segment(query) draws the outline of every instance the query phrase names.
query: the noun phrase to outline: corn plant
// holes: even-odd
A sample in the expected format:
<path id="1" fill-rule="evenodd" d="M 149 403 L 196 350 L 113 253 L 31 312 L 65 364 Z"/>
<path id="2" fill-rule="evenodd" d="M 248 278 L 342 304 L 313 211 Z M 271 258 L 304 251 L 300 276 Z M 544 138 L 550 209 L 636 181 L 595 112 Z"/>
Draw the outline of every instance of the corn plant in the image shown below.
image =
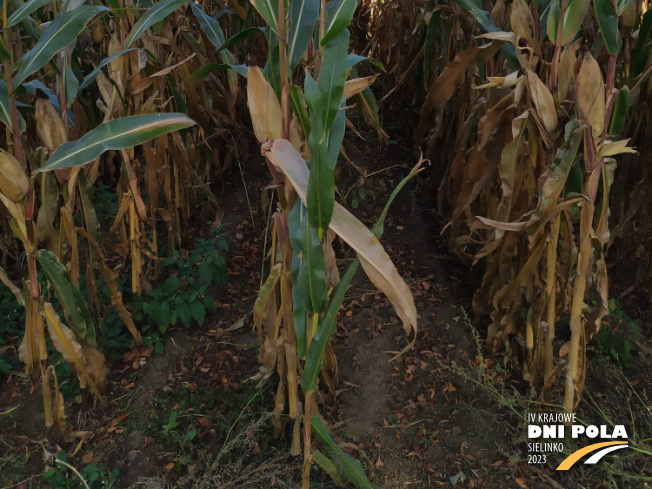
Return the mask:
<path id="1" fill-rule="evenodd" d="M 88 242 L 87 271 L 89 297 L 97 266 L 111 291 L 111 299 L 136 341 L 140 342 L 140 335 L 122 301 L 114 272 L 106 265 L 99 241 L 99 223 L 92 204 L 90 189 L 97 172 L 97 162 L 106 151 L 119 152 L 122 156 L 131 192 L 132 274 L 140 271 L 133 239 L 137 233 L 134 207 L 144 214 L 145 209 L 141 199 L 128 150 L 147 141 L 196 124 L 191 119 L 180 113 L 157 114 L 144 112 L 115 119 L 118 96 L 114 90 L 101 124 L 83 134 L 79 134 L 80 118 L 79 106 L 74 104 L 84 88 L 101 79 L 100 69 L 108 64 L 113 67 L 125 50 L 115 52 L 105 59 L 80 82 L 71 68 L 73 46 L 92 20 L 111 15 L 108 7 L 83 5 L 69 1 L 62 5 L 52 2 L 53 19 L 42 33 L 31 16 L 49 2 L 32 0 L 22 5 L 8 18 L 6 1 L 2 7 L 4 80 L 0 88 L 1 121 L 7 126 L 8 151 L 1 150 L 0 199 L 8 213 L 13 234 L 22 243 L 27 259 L 28 276 L 23 292 L 11 282 L 4 271 L 0 269 L 0 277 L 26 308 L 25 334 L 19 351 L 28 373 L 35 383 L 41 377 L 46 427 L 54 424 L 67 435 L 63 401 L 52 366 L 48 366 L 45 334 L 46 328 L 51 342 L 76 373 L 82 387 L 88 386 L 95 396 L 105 404 L 102 392 L 107 383 L 105 361 L 98 344 L 98 334 L 88 306 L 78 288 L 80 269 L 79 234 Z M 18 99 L 27 93 L 35 95 L 33 110 L 38 140 L 26 131 L 26 120 L 18 109 Z M 62 319 L 52 305 L 44 300 L 37 275 L 39 267 L 46 275 L 48 283 L 60 302 L 67 324 Z M 161 17 L 151 15 L 132 29 L 127 47 Z M 53 91 L 38 80 L 27 80 L 42 70 L 53 70 L 57 88 Z M 28 33 L 33 45 L 28 50 L 19 40 L 18 23 L 32 26 Z M 74 215 L 76 209 L 81 209 L 82 221 L 77 225 Z M 59 230 L 55 226 L 58 217 Z"/>
<path id="2" fill-rule="evenodd" d="M 477 320 L 490 315 L 487 343 L 494 351 L 513 341 L 522 353 L 525 380 L 541 388 L 542 398 L 549 402 L 555 378 L 565 376 L 564 405 L 569 412 L 576 409 L 582 393 L 587 359 L 586 344 L 599 329 L 601 319 L 608 311 L 607 271 L 604 252 L 609 239 L 609 192 L 614 176 L 615 156 L 635 152 L 620 135 L 628 117 L 631 95 L 628 86 L 639 87 L 629 79 L 628 52 L 624 50 L 617 19 L 636 8 L 633 2 L 589 1 L 534 3 L 516 0 L 508 7 L 498 0 L 489 14 L 474 0 L 458 0 L 451 11 L 440 9 L 431 14 L 429 21 L 452 23 L 451 31 L 461 42 L 444 53 L 448 63 L 439 76 L 431 79 L 422 112 L 420 133 L 434 149 L 441 132 L 426 132 L 430 118 L 451 117 L 457 129 L 454 148 L 440 188 L 440 210 L 448 215 L 451 244 L 461 255 L 471 256 L 474 263 L 484 260 L 484 278 L 472 301 Z M 561 347 L 559 362 L 554 357 L 555 326 L 564 313 L 569 312 L 570 341 Z M 472 34 L 462 28 L 476 23 Z M 591 309 L 584 302 L 596 304 Z"/>
<path id="3" fill-rule="evenodd" d="M 247 71 L 247 96 L 253 127 L 278 190 L 279 208 L 274 214 L 269 277 L 262 286 L 254 311 L 260 339 L 260 371 L 256 378 L 263 382 L 276 371 L 280 376 L 273 423 L 276 437 L 282 430 L 281 418 L 287 402 L 289 416 L 293 423 L 292 454 L 301 454 L 301 427 L 303 423 L 303 487 L 308 489 L 311 463 L 314 459 L 331 474 L 334 465 L 323 453 L 311 451 L 311 429 L 328 445 L 335 445 L 320 417 L 313 396 L 321 381 L 333 393 L 337 382 L 336 359 L 329 340 L 335 331 L 337 315 L 347 288 L 360 263 L 374 284 L 389 297 L 407 332 L 417 333 L 416 311 L 411 293 L 379 242 L 386 209 L 373 233 L 334 200 L 334 173 L 346 126 L 345 104 L 347 99 L 364 91 L 374 82 L 376 76 L 347 79 L 355 65 L 366 58 L 349 54 L 349 25 L 357 5 L 354 0 L 269 2 L 257 0 L 253 4 L 267 25 L 268 59 L 264 69 L 251 64 Z M 371 487 L 357 461 L 338 449 L 330 451 L 343 475 L 360 487 Z M 332 245 L 336 234 L 355 250 L 358 257 L 340 278 Z M 365 106 L 375 122 L 374 103 Z M 304 394 L 302 403 L 299 394 L 299 384 Z M 418 171 L 418 166 L 400 186 Z"/>

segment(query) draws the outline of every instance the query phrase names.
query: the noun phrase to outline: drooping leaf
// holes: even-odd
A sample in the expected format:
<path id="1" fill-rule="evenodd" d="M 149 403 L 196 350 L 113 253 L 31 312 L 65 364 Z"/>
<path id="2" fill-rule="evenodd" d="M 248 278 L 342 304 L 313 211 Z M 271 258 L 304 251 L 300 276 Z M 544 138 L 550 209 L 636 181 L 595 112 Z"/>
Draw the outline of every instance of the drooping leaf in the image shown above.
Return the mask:
<path id="1" fill-rule="evenodd" d="M 345 98 L 348 99 L 353 96 L 361 92 L 372 85 L 375 81 L 378 75 L 373 75 L 373 76 L 354 78 L 346 81 L 345 85 L 344 94 Z"/>
<path id="2" fill-rule="evenodd" d="M 457 87 L 464 83 L 465 75 L 467 68 L 471 65 L 485 62 L 494 55 L 503 43 L 502 41 L 494 41 L 483 46 L 470 48 L 457 54 L 453 61 L 448 64 L 433 86 L 428 96 L 432 98 L 435 106 L 440 107 L 451 97 Z"/>
<path id="3" fill-rule="evenodd" d="M 264 33 L 264 28 L 255 27 L 251 27 L 243 30 L 234 35 L 223 43 L 218 49 L 218 53 L 234 45 L 240 44 L 245 40 L 259 34 Z"/>
<path id="4" fill-rule="evenodd" d="M 148 28 L 167 17 L 180 7 L 188 2 L 186 0 L 163 0 L 158 2 L 141 17 L 134 26 L 128 37 L 124 40 L 124 48 L 129 48 Z"/>
<path id="5" fill-rule="evenodd" d="M 60 146 L 51 156 L 45 165 L 34 173 L 84 165 L 96 159 L 108 150 L 120 150 L 139 145 L 161 135 L 165 134 L 192 126 L 196 123 L 181 113 L 158 113 L 151 114 L 131 116 L 105 122 L 76 141 L 66 143 Z"/>
<path id="6" fill-rule="evenodd" d="M 190 4 L 193 12 L 200 24 L 209 41 L 218 49 L 225 43 L 225 36 L 221 27 L 216 19 L 206 14 L 197 3 L 191 2 Z"/>
<path id="7" fill-rule="evenodd" d="M 413 297 L 408 287 L 398 273 L 394 265 L 378 240 L 362 223 L 341 206 L 335 203 L 332 219 L 329 227 L 355 250 L 368 277 L 389 299 L 398 315 L 402 319 L 404 328 L 408 331 L 417 329 L 417 316 Z M 300 198 L 305 203 L 310 172 L 304 160 L 288 140 L 279 139 L 274 141 L 266 154 L 269 160 L 289 179 Z"/>
<path id="8" fill-rule="evenodd" d="M 89 310 L 81 293 L 72 281 L 68 272 L 54 254 L 47 250 L 41 249 L 37 254 L 37 258 L 64 310 L 65 315 L 71 328 L 74 330 L 76 337 L 93 347 L 97 347 L 96 332 Z"/>
<path id="9" fill-rule="evenodd" d="M 64 48 L 71 42 L 85 29 L 85 25 L 89 20 L 100 12 L 110 10 L 105 6 L 82 6 L 75 10 L 58 15 L 46 29 L 37 44 L 18 61 L 20 68 L 14 79 L 14 88 L 18 87 L 26 78 L 41 68 L 58 52 Z"/>
<path id="10" fill-rule="evenodd" d="M 359 0 L 331 0 L 326 7 L 325 19 L 324 36 L 321 41 L 321 45 L 325 46 L 347 29 L 352 19 Z"/>
<path id="11" fill-rule="evenodd" d="M 35 11 L 46 4 L 50 3 L 50 0 L 29 0 L 23 4 L 16 10 L 13 13 L 7 20 L 7 27 L 11 27 L 26 19 L 30 15 Z"/>
<path id="12" fill-rule="evenodd" d="M 347 270 L 335 287 L 331 295 L 329 305 L 314 334 L 306 361 L 302 378 L 302 389 L 307 392 L 316 390 L 316 380 L 322 368 L 324 350 L 329 339 L 335 333 L 337 313 L 344 299 L 346 291 L 360 264 L 360 260 L 356 258 L 349 266 Z M 390 196 L 373 229 L 373 234 L 379 240 L 384 232 L 384 224 L 389 208 L 402 188 L 419 172 L 423 160 L 419 160 L 410 173 L 400 181 Z"/>
<path id="13" fill-rule="evenodd" d="M 100 62 L 94 70 L 84 77 L 77 91 L 78 95 L 87 87 L 92 83 L 100 72 L 102 68 L 108 64 L 116 58 L 128 52 L 137 49 L 135 48 L 130 48 L 118 51 L 112 55 L 105 58 Z"/>
<path id="14" fill-rule="evenodd" d="M 291 24 L 288 37 L 288 59 L 290 64 L 289 69 L 292 70 L 296 67 L 307 48 L 312 38 L 316 22 L 319 16 L 320 4 L 319 0 L 293 0 L 290 5 L 290 18 Z"/>
<path id="15" fill-rule="evenodd" d="M 106 403 L 100 391 L 107 387 L 107 371 L 104 356 L 97 348 L 80 344 L 73 333 L 61 320 L 50 303 L 46 301 L 43 305 L 42 314 L 46 320 L 51 341 L 56 350 L 61 353 L 65 361 L 76 367 L 81 385 L 85 386 L 87 382 L 100 402 Z"/>
<path id="16" fill-rule="evenodd" d="M 607 52 L 611 55 L 615 55 L 619 52 L 622 45 L 622 39 L 618 27 L 618 15 L 615 7 L 611 0 L 594 0 L 594 10 L 597 19 Z"/>
<path id="17" fill-rule="evenodd" d="M 334 463 L 326 456 L 317 450 L 313 454 L 313 460 L 325 471 L 326 471 L 333 481 L 338 487 L 344 486 L 344 483 L 340 476 Z"/>
<path id="18" fill-rule="evenodd" d="M 379 68 L 383 71 L 386 71 L 383 63 L 376 59 L 362 56 L 355 54 L 349 54 L 347 58 L 347 69 L 351 69 L 359 63 L 365 61 L 370 63 Z"/>
<path id="19" fill-rule="evenodd" d="M 320 419 L 318 415 L 313 414 L 311 417 L 311 427 L 322 443 L 326 445 L 332 455 L 333 461 L 337 467 L 342 476 L 354 484 L 357 489 L 381 489 L 377 486 L 369 481 L 360 462 L 343 451 L 332 438 L 328 430 L 326 423 Z"/>

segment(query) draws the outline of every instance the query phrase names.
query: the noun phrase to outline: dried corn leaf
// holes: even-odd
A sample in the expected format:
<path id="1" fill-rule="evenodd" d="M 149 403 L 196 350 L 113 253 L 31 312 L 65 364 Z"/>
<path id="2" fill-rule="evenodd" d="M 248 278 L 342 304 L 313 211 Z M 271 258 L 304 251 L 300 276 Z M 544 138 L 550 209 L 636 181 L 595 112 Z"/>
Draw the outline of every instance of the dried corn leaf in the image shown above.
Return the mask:
<path id="1" fill-rule="evenodd" d="M 576 79 L 577 99 L 577 107 L 579 117 L 591 125 L 594 139 L 597 139 L 602 133 L 604 127 L 605 113 L 605 89 L 602 74 L 598 63 L 591 55 L 588 51 L 584 55 L 583 62 Z"/>
<path id="2" fill-rule="evenodd" d="M 348 99 L 354 95 L 360 93 L 368 87 L 372 85 L 375 81 L 378 75 L 373 75 L 373 76 L 358 78 L 346 81 L 344 89 L 344 94 L 346 99 Z"/>
<path id="3" fill-rule="evenodd" d="M 249 109 L 255 134 L 258 140 L 262 143 L 282 137 L 282 114 L 280 104 L 272 87 L 263 75 L 260 69 L 255 66 L 251 66 L 248 71 L 247 84 L 247 97 Z"/>
<path id="4" fill-rule="evenodd" d="M 485 62 L 489 59 L 499 50 L 503 43 L 502 41 L 494 41 L 483 46 L 468 49 L 461 52 L 446 67 L 429 92 L 428 97 L 435 107 L 441 107 L 452 95 L 457 87 L 464 83 L 465 73 L 468 67 Z"/>
<path id="5" fill-rule="evenodd" d="M 389 299 L 403 323 L 404 328 L 408 332 L 412 330 L 417 331 L 417 318 L 414 300 L 408 287 L 400 276 L 391 260 L 376 237 L 357 219 L 339 204 L 335 203 L 333 216 L 329 227 L 356 251 L 364 269 L 370 279 Z M 287 140 L 278 139 L 262 147 L 269 159 L 289 179 L 300 198 L 305 202 L 309 176 L 309 169 L 301 156 Z"/>

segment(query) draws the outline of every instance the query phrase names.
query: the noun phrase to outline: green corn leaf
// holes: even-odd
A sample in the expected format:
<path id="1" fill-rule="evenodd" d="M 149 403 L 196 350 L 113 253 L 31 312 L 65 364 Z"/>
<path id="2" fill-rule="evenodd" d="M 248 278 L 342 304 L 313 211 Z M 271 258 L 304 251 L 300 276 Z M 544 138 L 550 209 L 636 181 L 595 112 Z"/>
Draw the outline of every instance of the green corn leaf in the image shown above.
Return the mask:
<path id="1" fill-rule="evenodd" d="M 326 471 L 333 481 L 339 487 L 344 486 L 344 482 L 343 482 L 335 465 L 328 457 L 317 450 L 312 455 L 314 461 L 325 471 Z"/>
<path id="2" fill-rule="evenodd" d="M 328 307 L 312 339 L 302 377 L 302 389 L 306 392 L 316 391 L 316 380 L 323 366 L 323 354 L 326 344 L 335 331 L 336 325 L 337 313 L 344 299 L 346 291 L 359 266 L 360 262 L 357 257 L 349 266 L 347 270 L 333 290 Z M 384 223 L 388 212 L 391 205 L 400 191 L 419 171 L 420 166 L 418 163 L 407 176 L 402 179 L 393 191 L 388 200 L 372 231 L 376 238 L 380 239 L 384 231 Z"/>
<path id="3" fill-rule="evenodd" d="M 631 97 L 629 88 L 625 86 L 619 92 L 615 100 L 613 108 L 608 132 L 610 136 L 617 139 L 620 135 L 623 129 L 629 113 Z"/>
<path id="4" fill-rule="evenodd" d="M 495 32 L 500 30 L 495 25 L 489 13 L 483 10 L 472 0 L 456 0 L 454 1 L 465 10 L 473 17 L 477 24 L 481 26 L 486 32 Z M 515 49 L 511 43 L 504 43 L 501 47 L 501 51 L 513 69 L 520 69 L 520 64 Z"/>
<path id="5" fill-rule="evenodd" d="M 439 32 L 439 27 L 441 23 L 441 10 L 435 10 L 432 14 L 429 20 L 426 32 L 426 35 L 424 43 L 424 87 L 428 89 L 428 80 L 431 67 L 433 52 L 436 40 L 437 33 Z"/>
<path id="6" fill-rule="evenodd" d="M 38 251 L 37 256 L 38 261 L 62 306 L 69 325 L 79 339 L 90 346 L 97 348 L 96 331 L 91 316 L 85 301 L 80 291 L 73 283 L 67 270 L 54 254 L 47 250 L 42 249 Z"/>
<path id="7" fill-rule="evenodd" d="M 268 44 L 268 58 L 265 66 L 262 73 L 272 86 L 278 99 L 280 100 L 281 92 L 280 67 L 280 60 L 278 36 L 268 27 L 266 31 L 266 37 Z"/>
<path id="8" fill-rule="evenodd" d="M 318 415 L 313 414 L 311 417 L 311 427 L 322 443 L 326 445 L 332 455 L 332 459 L 335 465 L 342 476 L 354 484 L 357 489 L 381 489 L 377 486 L 369 481 L 360 462 L 343 451 L 332 438 L 328 430 L 326 423 L 320 419 Z"/>
<path id="9" fill-rule="evenodd" d="M 298 199 L 290 213 L 289 220 L 293 221 L 290 230 L 290 237 L 294 250 L 299 252 L 301 262 L 297 277 L 297 283 L 302 303 L 306 310 L 316 313 L 321 313 L 325 309 L 327 300 L 327 292 L 325 278 L 325 263 L 322 245 L 317 229 L 310 224 L 306 208 Z"/>
<path id="10" fill-rule="evenodd" d="M 618 26 L 618 15 L 614 6 L 611 0 L 594 0 L 594 10 L 602 35 L 606 50 L 610 55 L 614 55 L 618 53 L 622 45 L 622 41 Z"/>
<path id="11" fill-rule="evenodd" d="M 7 27 L 11 27 L 26 19 L 29 16 L 35 11 L 45 5 L 52 2 L 50 0 L 30 0 L 21 5 L 7 20 Z"/>
<path id="12" fill-rule="evenodd" d="M 528 222 L 528 226 L 532 225 L 544 217 L 553 206 L 557 204 L 559 196 L 563 190 L 583 137 L 584 129 L 578 121 L 571 121 L 566 124 L 564 142 L 557 151 L 549 170 L 549 175 L 544 184 L 537 207 Z"/>
<path id="13" fill-rule="evenodd" d="M 6 84 L 3 80 L 0 80 L 0 119 L 8 128 L 12 128 L 11 117 L 11 112 L 10 108 L 8 88 Z M 26 124 L 24 119 L 22 115 L 18 111 L 19 130 L 20 134 L 24 132 L 26 128 Z"/>
<path id="14" fill-rule="evenodd" d="M 296 67 L 307 48 L 313 35 L 315 25 L 319 16 L 320 4 L 319 0 L 292 0 L 290 7 L 290 14 L 291 26 L 289 30 L 288 47 L 288 57 L 290 64 L 289 69 L 292 70 Z"/>
<path id="15" fill-rule="evenodd" d="M 218 48 L 218 52 L 228 48 L 234 45 L 240 44 L 245 40 L 256 35 L 266 32 L 264 28 L 255 27 L 251 27 L 243 30 L 239 32 L 227 40 Z"/>
<path id="16" fill-rule="evenodd" d="M 335 287 L 331 295 L 328 307 L 311 341 L 310 348 L 307 354 L 305 367 L 302 377 L 302 389 L 306 392 L 310 392 L 317 389 L 316 381 L 323 366 L 323 356 L 324 350 L 328 341 L 335 331 L 337 315 L 345 296 L 346 291 L 360 264 L 359 258 L 356 258 L 349 266 L 347 270 Z"/>
<path id="17" fill-rule="evenodd" d="M 11 56 L 9 52 L 5 46 L 3 41 L 0 38 L 0 59 L 2 62 L 6 62 L 11 60 Z"/>
<path id="18" fill-rule="evenodd" d="M 189 82 L 193 83 L 203 79 L 209 74 L 215 71 L 220 70 L 228 69 L 230 66 L 222 63 L 213 63 L 202 66 L 194 72 L 192 74 L 189 78 Z"/>
<path id="19" fill-rule="evenodd" d="M 67 106 L 66 109 L 71 107 L 78 93 L 79 81 L 73 71 L 68 61 L 66 56 L 63 60 L 64 69 L 63 70 L 63 82 L 65 93 L 66 100 L 65 101 Z M 59 86 L 59 90 L 61 89 Z"/>
<path id="20" fill-rule="evenodd" d="M 278 10 L 278 2 L 275 0 L 251 0 L 251 3 L 256 9 L 263 18 L 267 24 L 274 32 L 278 34 L 279 29 Z"/>
<path id="21" fill-rule="evenodd" d="M 128 48 L 151 26 L 164 19 L 188 1 L 186 0 L 164 0 L 159 2 L 142 16 L 134 26 L 124 43 L 124 48 Z"/>
<path id="22" fill-rule="evenodd" d="M 80 85 L 77 91 L 77 95 L 78 95 L 93 82 L 104 66 L 108 64 L 116 58 L 128 52 L 137 49 L 135 48 L 130 48 L 128 49 L 120 50 L 112 55 L 103 59 L 92 72 L 85 76 Z"/>
<path id="23" fill-rule="evenodd" d="M 304 135 L 306 139 L 310 136 L 311 128 L 310 120 L 306 106 L 306 103 L 304 95 L 300 88 L 292 84 L 289 89 L 290 93 L 290 97 L 294 111 L 297 116 L 302 128 Z"/>
<path id="24" fill-rule="evenodd" d="M 46 29 L 37 44 L 22 57 L 16 64 L 21 66 L 14 79 L 14 88 L 18 87 L 26 78 L 41 68 L 59 51 L 63 49 L 71 42 L 85 29 L 85 25 L 89 20 L 100 12 L 110 10 L 105 6 L 80 6 L 76 10 L 58 15 Z"/>
<path id="25" fill-rule="evenodd" d="M 338 112 L 339 112 L 346 79 L 349 37 L 349 33 L 347 29 L 334 39 L 323 48 L 323 58 L 320 72 L 318 85 L 322 95 L 322 108 L 324 112 L 323 119 L 323 130 L 325 134 L 330 128 Z"/>
<path id="26" fill-rule="evenodd" d="M 45 165 L 34 173 L 84 165 L 96 159 L 108 150 L 120 150 L 139 145 L 156 137 L 164 134 L 192 126 L 196 123 L 181 113 L 161 113 L 125 117 L 105 122 L 76 141 L 65 143 L 55 150 Z"/>
<path id="27" fill-rule="evenodd" d="M 562 27 L 562 33 L 561 44 L 564 46 L 572 42 L 580 29 L 589 5 L 589 0 L 573 0 L 567 7 L 564 16 Z"/>
<path id="28" fill-rule="evenodd" d="M 347 58 L 347 69 L 351 69 L 359 63 L 365 61 L 370 63 L 378 67 L 384 72 L 386 71 L 384 66 L 382 62 L 374 58 L 366 57 L 355 54 L 349 54 Z"/>
<path id="29" fill-rule="evenodd" d="M 358 0 L 331 0 L 326 7 L 325 19 L 324 36 L 321 41 L 321 45 L 324 46 L 337 37 L 348 28 L 358 4 Z"/>
<path id="30" fill-rule="evenodd" d="M 331 218 L 334 206 L 334 174 L 328 160 L 328 144 L 326 132 L 323 128 L 325 116 L 323 93 L 307 71 L 304 83 L 305 98 L 311 113 L 311 130 L 308 142 L 311 153 L 311 169 L 307 193 L 308 213 L 309 221 L 314 227 L 323 231 L 327 229 Z"/>
<path id="31" fill-rule="evenodd" d="M 209 41 L 218 49 L 225 43 L 225 37 L 222 29 L 216 19 L 204 13 L 199 5 L 191 1 L 191 8 L 194 14 L 201 26 Z"/>
<path id="32" fill-rule="evenodd" d="M 343 140 L 346 126 L 346 119 L 344 107 L 345 105 L 345 100 L 343 96 L 341 104 L 341 108 L 337 114 L 334 122 L 329 131 L 327 141 L 329 167 L 334 170 Z"/>
<path id="33" fill-rule="evenodd" d="M 308 320 L 308 313 L 302 302 L 299 284 L 299 273 L 301 265 L 301 260 L 297 254 L 299 247 L 294 249 L 292 259 L 292 291 L 293 313 L 293 320 L 296 338 L 297 354 L 304 361 L 306 353 L 306 335 Z M 296 229 L 300 223 L 293 223 L 292 226 Z M 293 218 L 296 220 L 296 213 Z"/>

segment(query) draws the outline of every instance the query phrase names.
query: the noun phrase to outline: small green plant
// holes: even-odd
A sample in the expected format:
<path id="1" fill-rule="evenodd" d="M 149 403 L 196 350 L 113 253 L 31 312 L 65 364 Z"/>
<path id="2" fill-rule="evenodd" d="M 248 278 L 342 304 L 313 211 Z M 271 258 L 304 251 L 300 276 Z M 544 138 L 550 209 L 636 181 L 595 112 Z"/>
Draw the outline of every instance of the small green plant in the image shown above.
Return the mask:
<path id="1" fill-rule="evenodd" d="M 111 489 L 117 487 L 116 483 L 119 472 L 118 468 L 110 471 L 105 464 L 88 464 L 80 472 L 67 462 L 67 452 L 61 451 L 56 457 L 53 465 L 47 469 L 43 476 L 43 482 L 53 489 L 77 489 L 86 487 L 90 489 Z"/>
<path id="2" fill-rule="evenodd" d="M 620 303 L 615 300 L 611 300 L 609 305 L 610 313 L 606 318 L 600 330 L 595 337 L 595 343 L 598 348 L 603 354 L 603 360 L 609 358 L 622 369 L 630 369 L 633 365 L 633 360 L 632 351 L 634 347 L 631 340 L 639 339 L 641 332 L 640 325 L 625 313 Z"/>
<path id="3" fill-rule="evenodd" d="M 195 249 L 186 260 L 177 250 L 172 250 L 172 256 L 163 260 L 161 265 L 169 271 L 169 276 L 164 282 L 145 295 L 136 299 L 134 319 L 141 321 L 148 320 L 157 327 L 159 332 L 164 334 L 169 328 L 175 326 L 179 321 L 189 327 L 194 321 L 201 326 L 205 321 L 206 310 L 215 311 L 214 299 L 207 295 L 208 289 L 214 282 L 220 285 L 227 285 L 227 272 L 223 254 L 231 250 L 231 243 L 226 240 L 224 230 L 221 226 L 210 230 L 214 237 L 207 239 L 201 238 L 196 241 Z M 158 335 L 149 333 L 144 336 L 145 344 L 157 343 Z M 149 324 L 143 327 L 143 332 L 148 333 L 151 328 Z"/>

